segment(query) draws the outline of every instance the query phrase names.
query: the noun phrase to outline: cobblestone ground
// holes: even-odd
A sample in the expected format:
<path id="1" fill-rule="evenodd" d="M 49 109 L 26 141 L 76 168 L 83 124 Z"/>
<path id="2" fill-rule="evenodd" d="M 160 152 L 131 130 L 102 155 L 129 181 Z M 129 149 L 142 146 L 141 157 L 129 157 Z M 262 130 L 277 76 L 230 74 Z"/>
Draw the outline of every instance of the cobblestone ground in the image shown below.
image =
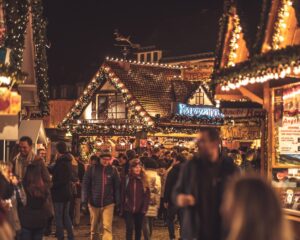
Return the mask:
<path id="1" fill-rule="evenodd" d="M 113 240 L 125 240 L 125 227 L 124 220 L 116 217 L 113 224 Z M 82 225 L 74 230 L 75 234 L 75 240 L 89 240 L 89 226 L 86 224 L 87 220 L 84 220 Z M 156 222 L 153 232 L 152 240 L 167 240 L 168 238 L 168 234 L 167 227 L 158 226 L 156 226 L 161 224 L 157 223 Z M 54 240 L 56 239 L 53 236 L 44 238 L 44 240 Z"/>

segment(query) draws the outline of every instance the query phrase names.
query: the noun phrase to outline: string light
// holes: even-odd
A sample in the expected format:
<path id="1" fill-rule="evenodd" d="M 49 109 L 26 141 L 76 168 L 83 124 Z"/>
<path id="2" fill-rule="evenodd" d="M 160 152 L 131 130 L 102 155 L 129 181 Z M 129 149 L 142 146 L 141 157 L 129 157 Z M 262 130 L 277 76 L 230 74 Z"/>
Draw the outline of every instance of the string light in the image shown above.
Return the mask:
<path id="1" fill-rule="evenodd" d="M 240 24 L 240 20 L 238 15 L 236 13 L 233 17 L 233 22 L 232 20 L 233 26 L 232 34 L 229 43 L 229 47 L 230 47 L 229 51 L 227 67 L 231 67 L 235 66 L 235 62 L 237 57 L 237 50 L 239 46 L 238 43 L 242 30 L 242 28 Z"/>
<path id="2" fill-rule="evenodd" d="M 108 57 L 108 55 L 105 59 L 107 60 L 105 61 L 116 62 L 125 62 L 137 65 L 146 65 L 156 67 L 161 67 L 173 69 L 186 69 L 187 67 L 185 66 L 169 64 L 156 63 L 150 62 L 142 62 L 134 60 L 118 59 L 119 58 Z"/>
<path id="3" fill-rule="evenodd" d="M 272 39 L 272 47 L 274 50 L 279 49 L 284 40 L 284 32 L 287 27 L 287 25 L 286 21 L 289 15 L 289 13 L 290 9 L 293 4 L 292 0 L 280 0 L 278 12 L 276 22 L 275 21 L 274 33 Z"/>
<path id="4" fill-rule="evenodd" d="M 277 79 L 282 79 L 293 72 L 296 76 L 300 74 L 300 62 L 294 63 L 294 62 L 290 64 L 292 65 L 286 65 L 284 66 L 280 65 L 276 68 L 271 69 L 270 67 L 269 69 L 262 71 L 258 72 L 255 76 L 245 75 L 241 75 L 237 78 L 233 79 L 233 80 L 228 82 L 221 85 L 221 89 L 222 91 L 226 91 L 233 90 L 242 86 L 245 86 L 249 84 L 259 83 L 263 83 L 270 80 Z"/>

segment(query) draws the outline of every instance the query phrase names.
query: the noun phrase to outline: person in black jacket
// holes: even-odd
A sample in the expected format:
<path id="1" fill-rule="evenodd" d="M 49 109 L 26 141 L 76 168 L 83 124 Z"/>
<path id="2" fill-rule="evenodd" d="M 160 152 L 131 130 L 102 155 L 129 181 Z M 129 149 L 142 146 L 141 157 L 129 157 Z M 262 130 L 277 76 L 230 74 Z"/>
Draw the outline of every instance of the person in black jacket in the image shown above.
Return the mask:
<path id="1" fill-rule="evenodd" d="M 91 218 L 91 239 L 99 240 L 99 228 L 100 220 L 102 224 L 103 234 L 102 240 L 112 240 L 112 224 L 113 218 L 114 208 L 120 204 L 120 181 L 118 173 L 116 168 L 110 165 L 111 160 L 112 156 L 109 152 L 105 152 L 100 155 L 100 164 L 96 164 L 89 167 L 85 173 L 83 180 L 82 189 L 82 201 L 84 208 L 88 202 L 89 206 L 89 210 Z"/>
<path id="2" fill-rule="evenodd" d="M 199 239 L 220 240 L 222 236 L 222 223 L 220 213 L 220 208 L 225 186 L 230 177 L 236 174 L 238 171 L 233 162 L 232 159 L 221 157 L 220 150 L 220 145 L 221 141 L 218 130 L 214 128 L 205 128 L 199 133 L 198 146 L 198 154 L 193 159 L 189 161 L 182 167 L 178 181 L 174 191 L 173 199 L 177 206 L 183 208 L 182 237 L 183 239 L 188 240 Z"/>
<path id="3" fill-rule="evenodd" d="M 72 174 L 71 157 L 67 152 L 67 145 L 63 142 L 58 142 L 56 145 L 57 154 L 58 156 L 55 164 L 51 170 L 52 176 L 53 185 L 51 191 L 54 207 L 55 212 L 56 232 L 56 236 L 58 240 L 64 239 L 64 227 L 66 228 L 68 235 L 68 240 L 73 240 L 74 238 L 72 223 L 70 217 L 69 213 L 71 196 L 72 192 L 71 190 Z"/>
<path id="4" fill-rule="evenodd" d="M 179 223 L 181 227 L 182 215 L 182 209 L 177 208 L 173 203 L 172 198 L 172 193 L 175 185 L 176 185 L 179 175 L 181 166 L 186 160 L 184 156 L 182 155 L 177 155 L 175 159 L 174 160 L 172 168 L 169 172 L 166 179 L 164 196 L 163 203 L 164 201 L 164 206 L 167 210 L 167 222 L 169 234 L 170 239 L 175 239 L 175 232 L 174 223 L 176 215 L 177 215 L 179 222 Z"/>

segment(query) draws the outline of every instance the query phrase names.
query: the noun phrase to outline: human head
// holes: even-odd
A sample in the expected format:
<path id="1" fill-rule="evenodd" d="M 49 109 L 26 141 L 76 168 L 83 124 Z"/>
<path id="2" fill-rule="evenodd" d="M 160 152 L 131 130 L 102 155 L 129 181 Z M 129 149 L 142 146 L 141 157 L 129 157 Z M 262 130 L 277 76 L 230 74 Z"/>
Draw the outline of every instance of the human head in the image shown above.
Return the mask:
<path id="1" fill-rule="evenodd" d="M 5 178 L 8 179 L 9 179 L 12 172 L 12 164 L 8 162 L 7 163 L 5 162 L 0 162 L 0 173 L 2 173 Z"/>
<path id="2" fill-rule="evenodd" d="M 60 141 L 60 143 L 59 141 L 56 145 L 56 150 L 58 154 L 63 155 L 61 154 L 66 154 L 67 152 L 67 146 L 65 142 Z"/>
<path id="3" fill-rule="evenodd" d="M 126 155 L 122 153 L 121 154 L 120 153 L 118 157 L 119 161 L 119 163 L 122 167 L 123 166 L 128 162 L 128 159 Z"/>
<path id="4" fill-rule="evenodd" d="M 92 155 L 90 158 L 90 164 L 93 165 L 98 165 L 100 162 L 100 158 L 95 155 Z"/>
<path id="5" fill-rule="evenodd" d="M 46 150 L 43 148 L 37 150 L 37 155 L 41 158 L 45 160 L 46 158 Z"/>
<path id="6" fill-rule="evenodd" d="M 105 151 L 102 153 L 101 152 L 100 159 L 100 164 L 105 167 L 109 165 L 112 158 L 111 154 L 109 153 L 111 152 Z"/>
<path id="7" fill-rule="evenodd" d="M 256 153 L 255 150 L 251 149 L 247 151 L 245 157 L 246 161 L 250 161 L 250 162 L 254 161 L 256 156 L 255 157 Z"/>
<path id="8" fill-rule="evenodd" d="M 178 157 L 174 158 L 177 160 L 175 160 L 175 164 L 180 164 L 185 162 L 186 161 L 186 157 L 185 159 L 184 155 L 180 154 L 176 156 Z"/>
<path id="9" fill-rule="evenodd" d="M 159 157 L 161 150 L 160 148 L 156 147 L 154 147 L 152 153 L 154 155 L 158 157 Z"/>
<path id="10" fill-rule="evenodd" d="M 270 185 L 264 180 L 256 176 L 245 176 L 245 177 L 234 179 L 229 185 L 225 193 L 223 203 L 221 209 L 225 230 L 229 232 L 227 240 L 236 240 L 240 239 L 247 240 L 275 240 L 294 239 L 283 235 L 286 234 L 291 234 L 286 224 L 281 205 L 276 194 Z"/>
<path id="11" fill-rule="evenodd" d="M 136 152 L 133 150 L 128 150 L 127 149 L 126 154 L 128 161 L 130 161 L 135 158 L 136 158 Z"/>
<path id="12" fill-rule="evenodd" d="M 147 157 L 145 157 L 143 161 L 145 169 L 156 169 L 158 168 L 158 164 L 154 159 Z"/>
<path id="13" fill-rule="evenodd" d="M 130 174 L 136 176 L 140 176 L 142 172 L 142 168 L 141 161 L 137 159 L 135 159 L 131 161 L 130 166 Z"/>
<path id="14" fill-rule="evenodd" d="M 32 150 L 33 142 L 31 138 L 27 136 L 24 136 L 20 138 L 19 143 L 19 150 L 21 155 L 24 156 L 28 156 L 28 155 Z"/>
<path id="15" fill-rule="evenodd" d="M 219 158 L 219 148 L 221 141 L 220 137 L 219 130 L 215 128 L 202 128 L 201 130 L 200 128 L 199 136 L 197 140 L 197 144 L 199 153 L 201 157 L 210 161 L 214 162 L 218 160 Z"/>

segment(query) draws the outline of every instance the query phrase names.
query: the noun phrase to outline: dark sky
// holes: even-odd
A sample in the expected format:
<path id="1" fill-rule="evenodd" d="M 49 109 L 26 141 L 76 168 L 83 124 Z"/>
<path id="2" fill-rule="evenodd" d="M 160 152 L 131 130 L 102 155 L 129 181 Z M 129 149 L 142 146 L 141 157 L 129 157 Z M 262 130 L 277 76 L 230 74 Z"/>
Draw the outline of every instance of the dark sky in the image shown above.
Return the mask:
<path id="1" fill-rule="evenodd" d="M 44 0 L 45 12 L 48 22 L 48 37 L 51 47 L 48 52 L 49 71 L 50 81 L 51 84 L 60 83 L 71 83 L 81 81 L 87 82 L 102 62 L 105 56 L 115 56 L 120 52 L 114 45 L 114 40 L 113 35 L 114 29 L 118 28 L 122 34 L 131 36 L 132 41 L 144 45 L 150 43 L 162 46 L 175 54 L 184 53 L 184 54 L 200 52 L 214 51 L 217 31 L 217 26 L 218 18 L 222 8 L 222 0 L 142 0 L 138 1 L 122 0 L 117 1 L 111 0 Z"/>

